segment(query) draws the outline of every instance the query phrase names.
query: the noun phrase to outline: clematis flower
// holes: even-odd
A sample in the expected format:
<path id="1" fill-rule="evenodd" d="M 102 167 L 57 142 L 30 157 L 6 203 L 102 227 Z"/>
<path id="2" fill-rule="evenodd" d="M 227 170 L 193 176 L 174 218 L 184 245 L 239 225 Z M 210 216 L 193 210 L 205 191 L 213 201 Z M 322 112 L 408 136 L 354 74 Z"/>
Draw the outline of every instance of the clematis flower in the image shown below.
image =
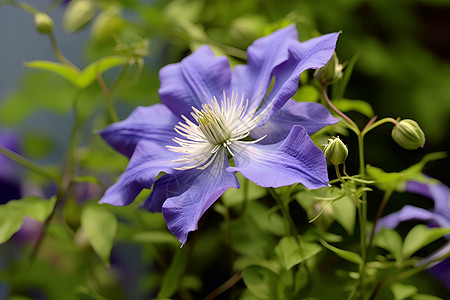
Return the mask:
<path id="1" fill-rule="evenodd" d="M 322 67 L 330 58 L 334 51 L 338 33 L 330 34 L 299 43 L 296 28 L 292 25 L 255 41 L 247 50 L 248 65 L 237 65 L 232 71 L 226 57 L 216 57 L 208 46 L 203 46 L 179 63 L 169 65 L 161 69 L 159 95 L 162 103 L 147 107 L 138 107 L 127 119 L 109 126 L 101 132 L 102 136 L 114 149 L 131 158 L 128 166 L 117 182 L 106 191 L 100 202 L 116 205 L 128 205 L 144 189 L 154 189 L 142 205 L 152 212 L 162 212 L 170 231 L 184 244 L 190 231 L 194 231 L 201 216 L 228 188 L 240 188 L 235 172 L 239 172 L 248 179 L 263 187 L 277 187 L 299 183 L 310 189 L 326 186 L 328 182 L 326 162 L 321 150 L 313 144 L 309 135 L 326 126 L 338 122 L 324 107 L 317 103 L 301 103 L 290 99 L 297 91 L 300 75 L 305 69 Z M 156 180 L 161 171 L 166 173 Z"/>
<path id="2" fill-rule="evenodd" d="M 380 219 L 377 225 L 378 228 L 384 227 L 391 228 L 395 228 L 402 222 L 412 220 L 419 220 L 426 221 L 430 227 L 450 227 L 450 188 L 443 184 L 427 184 L 411 181 L 406 184 L 406 191 L 418 194 L 426 197 L 434 201 L 434 208 L 430 210 L 407 205 L 398 211 Z M 444 283 L 448 291 L 450 291 L 450 258 L 447 258 L 429 267 L 428 271 L 438 279 Z M 447 235 L 448 243 L 430 256 L 424 259 L 421 263 L 425 264 L 437 259 L 450 251 L 450 235 Z"/>

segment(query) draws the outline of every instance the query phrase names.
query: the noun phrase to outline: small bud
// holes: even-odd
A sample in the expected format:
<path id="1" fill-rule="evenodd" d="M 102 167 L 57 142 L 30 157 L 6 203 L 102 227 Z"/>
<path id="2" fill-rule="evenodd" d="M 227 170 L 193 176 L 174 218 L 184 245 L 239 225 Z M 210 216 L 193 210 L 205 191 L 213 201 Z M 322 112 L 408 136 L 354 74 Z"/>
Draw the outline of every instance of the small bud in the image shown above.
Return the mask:
<path id="1" fill-rule="evenodd" d="M 63 18 L 63 25 L 65 30 L 69 33 L 73 33 L 84 27 L 95 15 L 95 7 L 93 2 L 89 0 L 72 0 L 68 5 L 65 11 Z"/>
<path id="2" fill-rule="evenodd" d="M 324 148 L 324 155 L 332 164 L 337 165 L 342 164 L 346 159 L 348 155 L 348 150 L 344 143 L 341 141 L 339 137 L 335 137 L 337 138 L 328 139 L 328 141 Z"/>
<path id="3" fill-rule="evenodd" d="M 36 28 L 40 33 L 45 34 L 46 34 L 51 32 L 53 28 L 53 22 L 51 18 L 45 13 L 41 12 L 37 12 L 34 16 L 34 20 Z"/>
<path id="4" fill-rule="evenodd" d="M 337 80 L 341 79 L 343 75 L 342 68 L 343 70 L 343 65 L 339 63 L 338 57 L 337 56 L 335 52 L 325 66 L 316 70 L 314 73 L 314 77 L 322 84 L 324 85 L 328 85 L 333 83 Z"/>
<path id="5" fill-rule="evenodd" d="M 404 148 L 408 150 L 414 150 L 420 147 L 423 147 L 425 143 L 425 135 L 418 123 L 413 120 L 409 119 L 405 119 L 398 122 L 394 127 L 392 131 L 392 137 L 397 144 Z"/>
<path id="6" fill-rule="evenodd" d="M 114 35 L 117 35 L 118 31 L 122 28 L 125 23 L 120 14 L 120 7 L 116 5 L 112 5 L 101 12 L 95 19 L 92 25 L 91 30 L 91 34 L 94 39 L 97 43 L 101 43 L 113 38 Z"/>

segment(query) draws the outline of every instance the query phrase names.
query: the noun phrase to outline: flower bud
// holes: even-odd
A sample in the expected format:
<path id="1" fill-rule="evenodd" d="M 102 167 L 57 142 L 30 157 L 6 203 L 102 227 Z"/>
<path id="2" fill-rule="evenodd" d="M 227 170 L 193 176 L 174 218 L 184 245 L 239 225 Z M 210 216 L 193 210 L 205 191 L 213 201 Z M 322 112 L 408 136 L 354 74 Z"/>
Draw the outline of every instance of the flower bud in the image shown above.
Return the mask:
<path id="1" fill-rule="evenodd" d="M 420 147 L 423 147 L 425 143 L 425 135 L 418 123 L 413 120 L 409 119 L 405 119 L 398 122 L 394 127 L 392 131 L 392 137 L 397 144 L 404 148 L 408 150 L 414 150 Z"/>
<path id="2" fill-rule="evenodd" d="M 51 32 L 53 28 L 53 22 L 51 18 L 45 13 L 41 12 L 37 12 L 34 16 L 34 20 L 36 28 L 40 33 L 45 34 L 46 34 Z"/>
<path id="3" fill-rule="evenodd" d="M 346 159 L 348 155 L 348 150 L 344 143 L 341 141 L 339 137 L 335 137 L 335 138 L 330 139 L 329 138 L 327 143 L 324 148 L 324 155 L 332 164 L 337 165 L 342 164 Z"/>
<path id="4" fill-rule="evenodd" d="M 341 79 L 343 75 L 342 68 L 343 70 L 343 65 L 339 63 L 338 57 L 337 56 L 334 52 L 332 56 L 325 66 L 322 67 L 318 69 L 314 72 L 314 76 L 320 83 L 324 85 L 328 85 L 333 83 L 337 80 Z"/>
<path id="5" fill-rule="evenodd" d="M 65 11 L 63 18 L 63 25 L 65 30 L 69 33 L 73 33 L 77 31 L 83 27 L 94 17 L 95 11 L 95 7 L 93 2 L 89 0 L 72 0 L 68 5 Z"/>

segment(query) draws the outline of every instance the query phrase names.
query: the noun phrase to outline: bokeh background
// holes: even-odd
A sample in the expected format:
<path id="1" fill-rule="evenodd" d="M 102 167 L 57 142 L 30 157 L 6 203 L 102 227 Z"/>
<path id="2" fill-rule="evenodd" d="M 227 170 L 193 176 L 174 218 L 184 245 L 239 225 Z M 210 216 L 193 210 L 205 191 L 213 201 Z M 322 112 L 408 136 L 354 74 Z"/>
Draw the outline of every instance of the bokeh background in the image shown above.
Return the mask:
<path id="1" fill-rule="evenodd" d="M 114 94 L 114 100 L 120 119 L 124 118 L 138 105 L 150 105 L 158 102 L 158 71 L 162 66 L 179 61 L 202 44 L 209 43 L 217 54 L 227 54 L 233 64 L 245 62 L 245 50 L 254 40 L 290 23 L 296 23 L 301 40 L 331 32 L 342 31 L 336 49 L 341 63 L 358 57 L 344 98 L 367 101 L 379 117 L 410 118 L 418 122 L 426 134 L 427 142 L 423 149 L 408 152 L 395 144 L 390 137 L 392 127 L 386 123 L 367 135 L 367 162 L 391 172 L 402 170 L 419 161 L 427 152 L 450 151 L 450 1 L 444 0 L 230 0 L 147 0 L 127 0 L 105 1 L 89 1 L 91 17 L 84 27 L 67 29 L 68 10 L 71 1 L 64 1 L 48 13 L 54 21 L 54 33 L 62 53 L 80 69 L 101 57 L 117 53 L 117 45 L 140 45 L 148 51 L 142 68 L 137 64 L 131 66 Z M 59 165 L 63 160 L 73 120 L 71 101 L 74 89 L 67 81 L 49 72 L 32 70 L 24 66 L 24 62 L 35 60 L 55 60 L 47 35 L 40 35 L 35 29 L 33 16 L 13 6 L 3 4 L 0 8 L 0 132 L 12 133 L 18 140 L 16 150 L 42 165 Z M 101 89 L 96 83 L 84 91 L 80 107 L 83 122 L 77 154 L 81 175 L 95 175 L 107 187 L 127 164 L 126 159 L 108 149 L 96 133 L 109 123 Z M 132 299 L 146 299 L 133 282 L 150 274 L 148 267 L 141 264 L 139 258 L 142 254 L 140 247 L 120 244 L 114 248 L 113 256 L 121 259 L 117 264 L 126 273 L 122 282 L 130 283 L 122 292 Z M 41 178 L 16 165 L 16 172 L 11 178 L 18 182 L 24 195 L 35 191 L 51 196 L 53 187 L 46 185 Z M 450 186 L 450 159 L 427 163 L 425 172 Z M 348 171 L 357 174 L 357 153 L 356 140 L 350 135 L 342 138 L 349 147 Z M 48 0 L 29 0 L 24 2 L 44 11 L 54 2 Z M 97 199 L 102 191 L 97 187 L 77 191 L 92 199 Z M 204 277 L 215 286 L 227 279 L 211 271 Z M 114 69 L 104 74 L 106 83 L 113 82 L 119 75 L 120 70 Z M 367 117 L 355 112 L 348 113 L 362 126 L 368 121 Z M 216 225 L 216 215 L 209 214 L 208 221 Z M 397 203 L 387 207 L 392 210 L 402 206 Z M 318 100 L 319 95 L 308 94 L 312 100 Z M 109 294 L 112 298 L 117 290 L 112 288 Z M 144 46 L 146 39 L 150 42 L 147 50 Z M 210 234 L 210 241 L 216 238 Z"/>

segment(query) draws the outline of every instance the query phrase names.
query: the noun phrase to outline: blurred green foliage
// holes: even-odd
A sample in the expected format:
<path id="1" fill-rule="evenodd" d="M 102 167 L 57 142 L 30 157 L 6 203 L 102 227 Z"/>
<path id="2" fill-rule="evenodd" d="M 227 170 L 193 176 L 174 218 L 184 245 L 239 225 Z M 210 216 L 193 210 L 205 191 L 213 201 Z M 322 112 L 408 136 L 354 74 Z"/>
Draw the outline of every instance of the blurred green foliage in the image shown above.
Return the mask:
<path id="1" fill-rule="evenodd" d="M 128 207 L 97 209 L 93 204 L 126 166 L 127 160 L 107 147 L 96 133 L 114 120 L 104 99 L 108 97 L 96 76 L 100 71 L 121 120 L 135 107 L 158 103 L 158 71 L 164 65 L 178 61 L 203 44 L 209 44 L 217 54 L 228 55 L 232 64 L 245 62 L 245 50 L 254 40 L 290 23 L 297 23 L 301 41 L 324 33 L 342 31 L 337 50 L 340 62 L 348 61 L 347 70 L 351 68 L 348 86 L 335 88 L 336 105 L 345 111 L 358 112 L 357 120 L 364 124 L 373 114 L 416 119 L 425 132 L 428 141 L 424 150 L 447 150 L 449 145 L 446 135 L 450 128 L 450 18 L 450 2 L 443 0 L 339 0 L 291 1 L 269 0 L 167 0 L 145 1 L 131 0 L 111 1 L 77 0 L 66 6 L 60 5 L 54 10 L 66 10 L 63 22 L 54 26 L 64 26 L 69 36 L 80 31 L 91 31 L 85 43 L 84 65 L 74 69 L 59 63 L 35 62 L 27 65 L 41 70 L 29 70 L 21 79 L 16 89 L 0 101 L 0 128 L 18 127 L 23 141 L 23 154 L 38 161 L 56 163 L 63 161 L 71 124 L 57 129 L 65 138 L 59 139 L 48 133 L 44 127 L 25 126 L 27 119 L 44 114 L 44 118 L 55 115 L 71 121 L 78 118 L 81 126 L 73 138 L 77 145 L 74 155 L 76 177 L 67 198 L 62 216 L 48 228 L 39 259 L 30 267 L 16 258 L 27 255 L 32 247 L 29 241 L 25 248 L 13 239 L 0 249 L 1 256 L 15 258 L 6 262 L 0 278 L 10 282 L 12 299 L 20 299 L 21 295 L 39 295 L 40 299 L 169 299 L 201 299 L 236 273 L 244 279 L 228 292 L 229 298 L 257 299 L 341 299 L 349 294 L 357 267 L 341 273 L 335 270 L 346 260 L 357 263 L 362 259 L 355 251 L 342 250 L 351 243 L 342 243 L 337 247 L 330 245 L 346 238 L 354 242 L 355 211 L 348 196 L 339 197 L 330 202 L 330 209 L 324 209 L 319 224 L 310 225 L 308 221 L 325 207 L 313 197 L 335 197 L 336 191 L 301 192 L 294 196 L 302 199 L 293 214 L 298 226 L 304 228 L 300 244 L 292 236 L 279 239 L 289 231 L 280 212 L 273 208 L 274 195 L 248 182 L 244 194 L 230 189 L 204 218 L 192 239 L 182 250 L 167 230 L 162 216 L 137 209 L 135 204 Z M 391 170 L 402 170 L 425 153 L 407 154 L 390 140 L 390 130 L 368 138 L 368 161 L 381 162 Z M 446 293 L 440 285 L 425 275 L 414 277 L 405 283 L 382 288 L 377 299 L 434 299 L 417 293 L 433 293 L 444 298 Z M 398 271 L 394 265 L 400 260 L 402 243 L 386 230 L 375 243 L 378 247 L 377 256 L 387 251 L 394 258 L 368 268 L 375 279 Z M 294 98 L 300 101 L 320 101 L 320 93 L 309 74 L 302 76 L 302 85 Z M 420 226 L 413 231 L 428 241 L 442 236 L 447 231 L 428 231 Z M 447 161 L 431 172 L 445 183 Z M 41 178 L 37 188 L 44 192 L 53 187 Z M 410 256 L 423 244 L 402 248 Z M 78 88 L 83 90 L 78 101 L 72 100 Z M 24 174 L 24 182 L 37 176 Z M 385 240 L 396 240 L 396 245 L 387 244 Z M 145 193 L 139 196 L 138 204 L 146 197 Z M 106 58 L 108 66 L 98 67 Z M 290 199 L 287 204 L 288 209 L 293 207 Z M 321 285 L 326 280 L 327 290 Z"/>

